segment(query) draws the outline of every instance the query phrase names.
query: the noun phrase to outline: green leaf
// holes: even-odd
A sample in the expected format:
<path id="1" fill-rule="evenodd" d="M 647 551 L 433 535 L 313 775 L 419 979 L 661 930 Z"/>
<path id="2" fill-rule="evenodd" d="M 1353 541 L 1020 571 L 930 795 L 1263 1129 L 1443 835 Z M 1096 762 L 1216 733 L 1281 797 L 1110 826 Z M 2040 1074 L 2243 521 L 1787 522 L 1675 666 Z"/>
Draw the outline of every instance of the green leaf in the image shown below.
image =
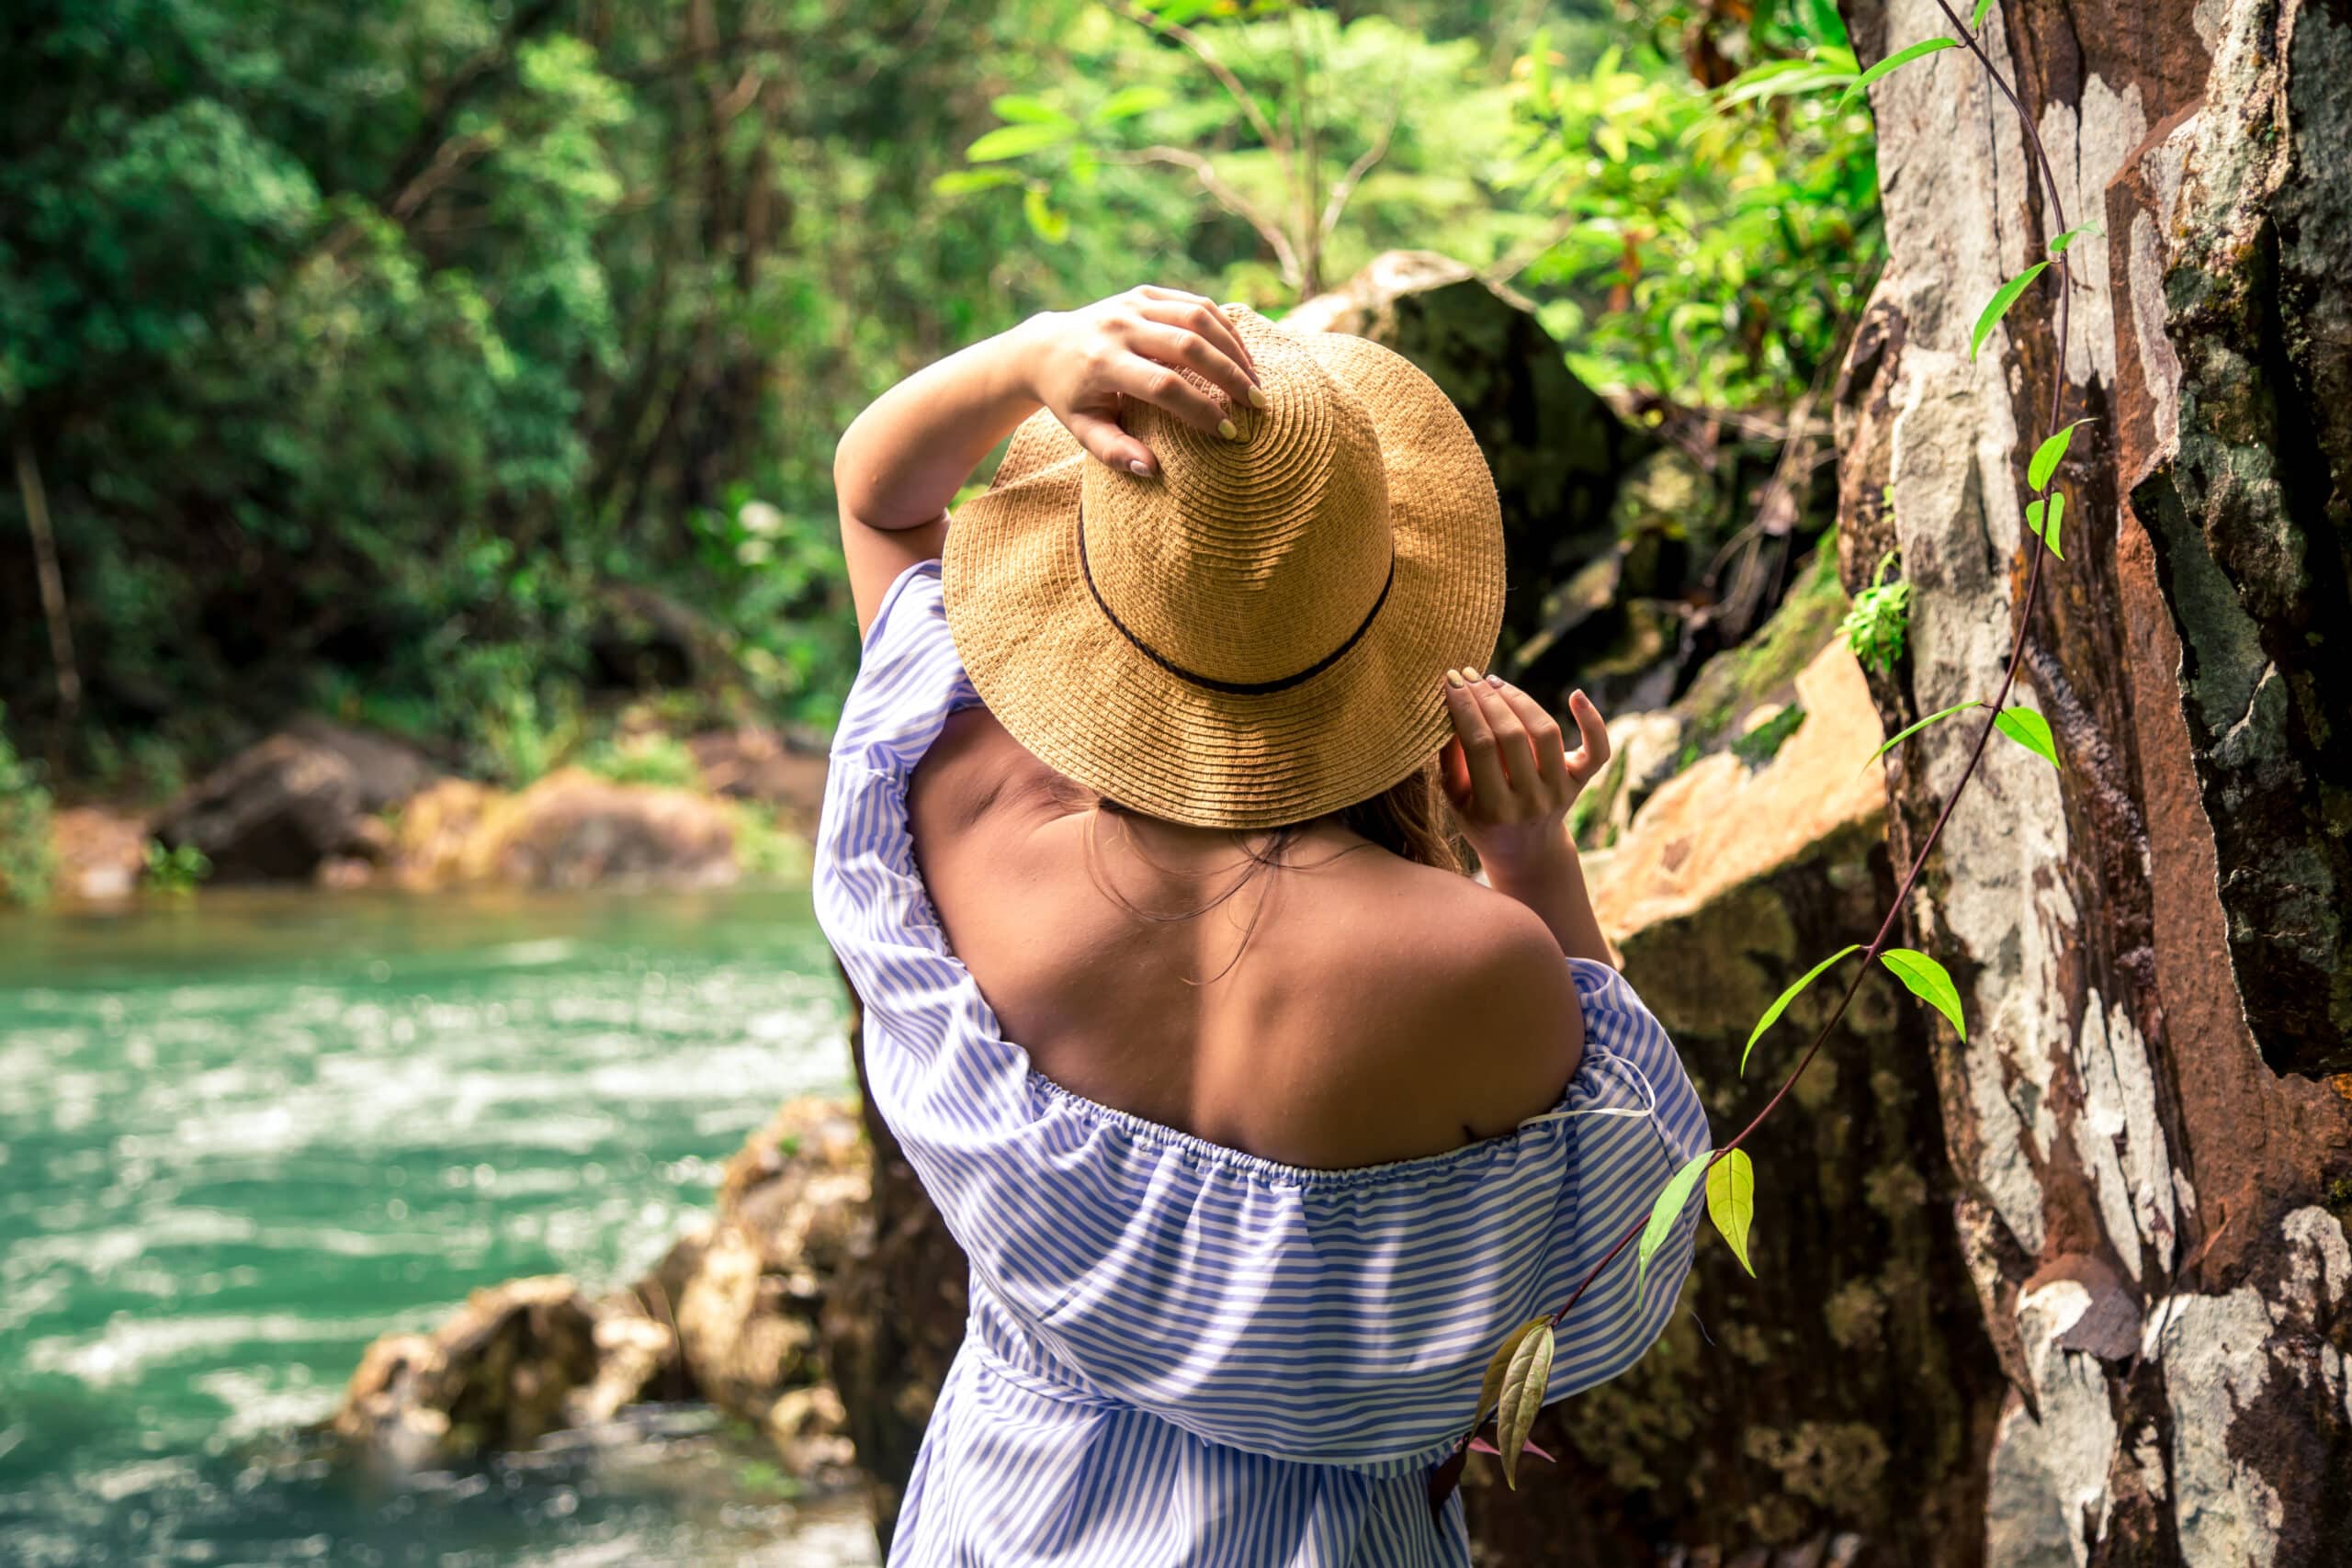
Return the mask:
<path id="1" fill-rule="evenodd" d="M 1646 1269 L 1679 1219 L 1694 1189 L 1713 1157 L 1712 1151 L 1702 1151 L 1677 1171 L 1659 1194 L 1637 1246 L 1636 1305 L 1645 1298 Z"/>
<path id="2" fill-rule="evenodd" d="M 1735 1148 L 1707 1168 L 1706 1194 L 1709 1215 L 1744 1269 L 1753 1278 L 1755 1273 L 1748 1253 L 1747 1242 L 1754 1212 L 1754 1179 L 1752 1163 L 1745 1150 Z"/>
<path id="3" fill-rule="evenodd" d="M 2020 746 L 2049 761 L 2054 767 L 2060 766 L 2051 729 L 2044 716 L 2029 707 L 2009 707 L 1996 715 L 1994 722 L 2001 733 Z"/>
<path id="4" fill-rule="evenodd" d="M 2051 264 L 2038 261 L 2023 272 L 2004 283 L 1984 308 L 1972 331 L 1970 358 L 1973 360 L 1985 339 L 2026 288 Z"/>
<path id="5" fill-rule="evenodd" d="M 1970 26 L 1971 31 L 1981 31 L 1996 3 L 1996 0 L 1978 0 L 1972 16 Z"/>
<path id="6" fill-rule="evenodd" d="M 1862 766 L 1866 769 L 1871 761 L 1876 761 L 1893 749 L 1921 730 L 1967 709 L 1981 705 L 1979 699 L 1969 699 L 1916 721 L 1886 740 Z"/>
<path id="7" fill-rule="evenodd" d="M 1024 192 L 1023 209 L 1030 226 L 1039 238 L 1050 244 L 1059 244 L 1065 241 L 1070 230 L 1071 221 L 1069 215 L 1052 208 L 1045 186 L 1033 185 Z"/>
<path id="8" fill-rule="evenodd" d="M 1882 954 L 1882 961 L 1910 990 L 1944 1014 L 1964 1042 L 1966 1030 L 1959 994 L 1948 973 L 1936 960 L 1922 953 L 1905 949 L 1891 949 Z"/>
<path id="9" fill-rule="evenodd" d="M 1543 1403 L 1554 1359 L 1555 1332 L 1548 1317 L 1538 1320 L 1515 1346 L 1499 1389 L 1496 1416 L 1498 1456 L 1508 1486 L 1515 1490 L 1516 1470 L 1530 1430 Z"/>
<path id="10" fill-rule="evenodd" d="M 2055 433 L 2040 444 L 2030 461 L 2028 474 L 2030 489 L 2039 493 L 2046 488 L 2070 446 L 2074 432 L 2080 424 L 2094 422 L 2086 419 L 2075 421 Z"/>
<path id="11" fill-rule="evenodd" d="M 2104 237 L 2104 230 L 2097 224 L 2085 224 L 2068 230 L 2049 242 L 2048 249 L 2053 255 L 2063 254 L 2075 240 L 2086 233 Z"/>
<path id="12" fill-rule="evenodd" d="M 1072 129 L 1069 124 L 1016 123 L 1001 126 L 982 135 L 966 149 L 967 159 L 974 164 L 1004 161 L 1049 148 L 1068 139 Z"/>
<path id="13" fill-rule="evenodd" d="M 1839 100 L 1840 107 L 1865 93 L 1870 86 L 1895 70 L 1914 61 L 1939 51 L 1958 47 L 1958 40 L 1944 35 L 1919 41 L 1892 54 L 1862 73 L 1848 88 Z"/>
<path id="14" fill-rule="evenodd" d="M 1124 88 L 1114 94 L 1093 111 L 1092 118 L 1098 122 L 1108 123 L 1133 118 L 1162 106 L 1170 100 L 1170 95 L 1166 89 L 1154 85 L 1137 85 Z"/>
<path id="15" fill-rule="evenodd" d="M 2045 500 L 2038 499 L 2028 503 L 2025 513 L 2026 524 L 2037 536 L 2041 538 L 2053 556 L 2063 560 L 2064 557 L 2060 545 L 2060 529 L 2066 504 L 2064 492 L 2054 492 L 2047 498 L 2047 527 L 2043 524 Z"/>
<path id="16" fill-rule="evenodd" d="M 1009 171 L 999 169 L 960 169 L 950 171 L 936 177 L 932 186 L 933 193 L 939 196 L 955 196 L 998 187 L 1017 182 L 1019 176 Z"/>
<path id="17" fill-rule="evenodd" d="M 1470 1425 L 1474 1432 L 1497 1407 L 1504 1380 L 1515 1351 L 1525 1337 L 1538 1328 L 1549 1325 L 1550 1317 L 1546 1314 L 1532 1318 L 1513 1330 L 1490 1359 L 1484 1377 L 1478 1405 Z"/>
<path id="18" fill-rule="evenodd" d="M 1743 1076 L 1747 1060 L 1763 1033 L 1775 1022 L 1793 999 L 1810 986 L 1819 976 L 1844 957 L 1859 950 L 1861 944 L 1850 944 L 1819 963 L 1783 991 L 1764 1012 L 1753 1029 L 1742 1055 L 1739 1070 Z"/>
<path id="19" fill-rule="evenodd" d="M 1070 129 L 1075 123 L 1062 111 L 1035 96 L 1024 95 L 1006 95 L 991 99 L 990 107 L 1000 118 L 1012 122 L 1056 125 Z"/>
<path id="20" fill-rule="evenodd" d="M 1552 96 L 1552 84 L 1550 56 L 1551 43 L 1548 28 L 1539 28 L 1530 39 L 1527 48 L 1530 95 L 1539 106 L 1548 106 Z"/>

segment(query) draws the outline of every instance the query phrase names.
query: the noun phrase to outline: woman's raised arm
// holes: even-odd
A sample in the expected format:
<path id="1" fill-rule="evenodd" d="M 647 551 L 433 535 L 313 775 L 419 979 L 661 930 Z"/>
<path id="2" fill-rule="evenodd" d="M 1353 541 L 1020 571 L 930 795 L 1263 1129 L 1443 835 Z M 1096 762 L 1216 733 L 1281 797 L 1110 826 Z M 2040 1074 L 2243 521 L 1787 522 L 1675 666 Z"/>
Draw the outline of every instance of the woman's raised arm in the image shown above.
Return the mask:
<path id="1" fill-rule="evenodd" d="M 854 420 L 837 446 L 834 473 L 845 558 L 861 632 L 866 631 L 888 589 L 908 565 L 940 553 L 948 503 L 988 452 L 1040 407 L 1048 408 L 1093 457 L 1147 476 L 1157 470 L 1153 454 L 1118 423 L 1127 398 L 1153 403 L 1205 430 L 1217 430 L 1227 415 L 1221 403 L 1176 370 L 1189 370 L 1235 400 L 1260 401 L 1247 348 L 1217 306 L 1202 297 L 1148 285 L 1071 312 L 1048 312 L 941 360 L 892 388 Z"/>

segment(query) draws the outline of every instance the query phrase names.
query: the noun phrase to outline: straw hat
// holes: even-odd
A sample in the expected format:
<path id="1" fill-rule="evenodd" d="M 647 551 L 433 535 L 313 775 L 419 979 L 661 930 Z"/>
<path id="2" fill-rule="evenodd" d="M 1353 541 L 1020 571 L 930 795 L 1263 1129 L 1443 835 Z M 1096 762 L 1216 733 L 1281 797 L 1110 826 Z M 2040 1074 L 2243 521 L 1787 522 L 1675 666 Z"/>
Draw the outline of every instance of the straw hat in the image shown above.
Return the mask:
<path id="1" fill-rule="evenodd" d="M 1227 308 L 1251 355 L 1270 408 L 1230 407 L 1238 440 L 1202 432 L 1153 406 L 1129 401 L 1124 422 L 1158 457 L 1161 475 L 1143 479 L 1087 456 L 1049 412 L 1033 416 L 1017 430 L 990 490 L 958 511 L 948 532 L 943 568 L 947 623 L 979 696 L 1013 738 L 1050 766 L 1125 807 L 1198 827 L 1263 828 L 1305 820 L 1375 795 L 1420 767 L 1452 733 L 1441 685 L 1450 667 L 1486 668 L 1498 632 L 1504 592 L 1500 514 L 1492 479 L 1467 426 L 1437 385 L 1406 359 L 1366 340 L 1339 333 L 1292 333 L 1238 306 Z"/>

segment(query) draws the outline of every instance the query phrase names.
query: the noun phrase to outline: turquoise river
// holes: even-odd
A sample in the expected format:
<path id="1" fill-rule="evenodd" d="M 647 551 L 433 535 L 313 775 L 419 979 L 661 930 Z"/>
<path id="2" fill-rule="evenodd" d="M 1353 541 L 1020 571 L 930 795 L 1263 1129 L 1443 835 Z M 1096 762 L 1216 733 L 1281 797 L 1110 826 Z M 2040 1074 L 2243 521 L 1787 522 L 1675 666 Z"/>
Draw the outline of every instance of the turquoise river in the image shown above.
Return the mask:
<path id="1" fill-rule="evenodd" d="M 244 894 L 223 890 L 114 914 L 0 914 L 0 1562 L 17 1568 L 124 1564 L 746 1565 L 832 1568 L 872 1562 L 871 1538 L 853 1504 L 801 1502 L 753 1439 L 693 1410 L 658 1412 L 623 1431 L 578 1434 L 521 1458 L 391 1483 L 332 1464 L 302 1429 L 328 1413 L 365 1344 L 383 1331 L 429 1326 L 478 1284 L 558 1270 L 601 1290 L 640 1270 L 708 1204 L 720 1163 L 783 1096 L 848 1087 L 839 995 L 804 892 L 623 896 Z"/>

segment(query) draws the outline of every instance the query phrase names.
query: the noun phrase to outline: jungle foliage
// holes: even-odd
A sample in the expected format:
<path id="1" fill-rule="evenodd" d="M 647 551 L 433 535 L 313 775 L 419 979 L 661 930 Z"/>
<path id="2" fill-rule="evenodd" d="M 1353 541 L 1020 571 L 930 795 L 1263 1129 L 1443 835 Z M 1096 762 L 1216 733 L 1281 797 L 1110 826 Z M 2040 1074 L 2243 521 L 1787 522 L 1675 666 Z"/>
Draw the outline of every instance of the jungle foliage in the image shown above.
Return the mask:
<path id="1" fill-rule="evenodd" d="M 1585 376 L 1671 402 L 1789 403 L 1821 375 L 1875 263 L 1874 186 L 1864 105 L 1769 89 L 1775 74 L 1851 66 L 1826 0 L 1689 10 L 1674 0 L 1475 6 L 1017 0 L 981 8 L 925 0 L 458 0 L 293 8 L 244 0 L 43 0 L 11 10 L 0 75 L 0 407 L 18 481 L 0 496 L 0 694 L 21 747 L 64 761 L 64 783 L 154 791 L 296 708 L 314 707 L 421 738 L 463 767 L 516 778 L 598 742 L 593 716 L 614 694 L 669 687 L 700 706 L 825 723 L 855 658 L 832 534 L 829 464 L 835 432 L 889 380 L 1022 315 L 1159 278 L 1279 310 L 1391 245 L 1442 249 L 1535 299 Z M 35 561 L 33 486 L 44 491 L 80 693 L 62 691 Z"/>

